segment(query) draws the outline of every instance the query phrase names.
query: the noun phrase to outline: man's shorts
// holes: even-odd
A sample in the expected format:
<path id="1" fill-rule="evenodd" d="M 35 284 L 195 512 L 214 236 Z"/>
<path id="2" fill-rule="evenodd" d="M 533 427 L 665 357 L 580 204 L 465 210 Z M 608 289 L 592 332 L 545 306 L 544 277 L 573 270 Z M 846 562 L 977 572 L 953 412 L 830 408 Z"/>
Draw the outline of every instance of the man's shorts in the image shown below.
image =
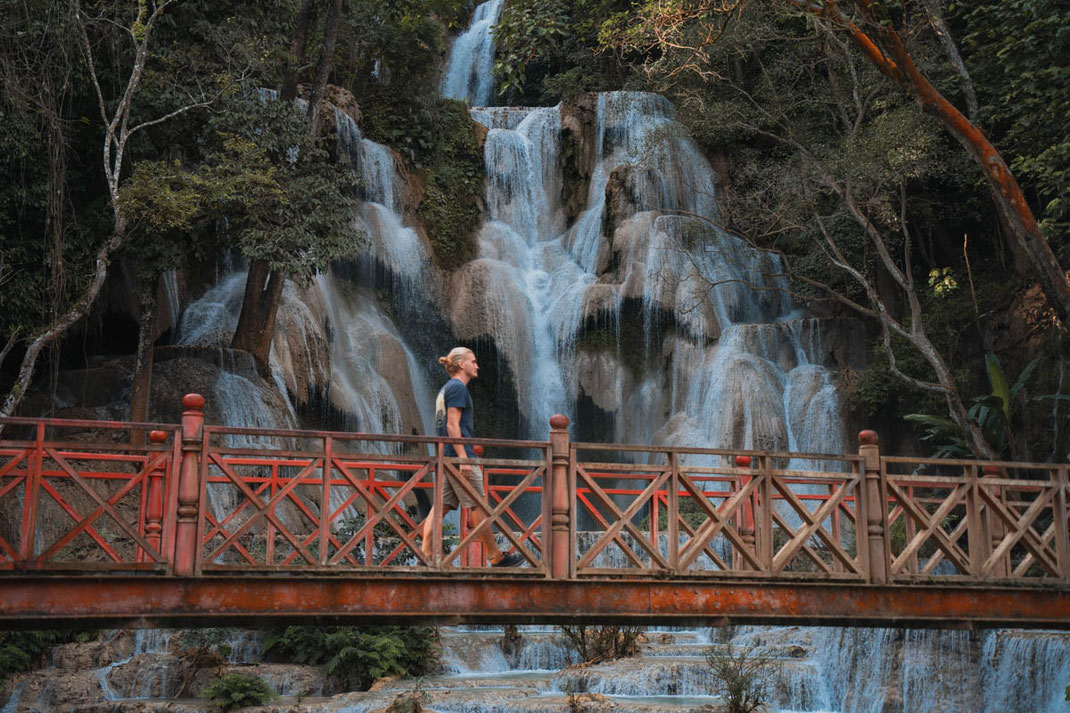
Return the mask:
<path id="1" fill-rule="evenodd" d="M 443 481 L 443 506 L 446 511 L 457 508 L 459 503 L 473 509 L 477 505 L 468 494 L 459 487 L 455 490 L 449 477 L 445 477 Z M 473 465 L 467 473 L 467 481 L 478 494 L 485 499 L 485 494 L 482 467 Z M 461 471 L 463 478 L 465 471 Z"/>

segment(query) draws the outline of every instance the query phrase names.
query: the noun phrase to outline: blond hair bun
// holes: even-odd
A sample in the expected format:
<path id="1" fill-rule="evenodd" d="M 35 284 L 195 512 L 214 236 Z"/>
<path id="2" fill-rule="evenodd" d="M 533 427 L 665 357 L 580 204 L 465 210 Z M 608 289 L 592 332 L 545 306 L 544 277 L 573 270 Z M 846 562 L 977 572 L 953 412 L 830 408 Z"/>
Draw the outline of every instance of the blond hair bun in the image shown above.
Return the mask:
<path id="1" fill-rule="evenodd" d="M 450 376 L 460 371 L 460 363 L 461 359 L 470 354 L 474 354 L 471 349 L 459 346 L 454 348 L 445 356 L 438 358 L 439 363 L 443 365 Z"/>

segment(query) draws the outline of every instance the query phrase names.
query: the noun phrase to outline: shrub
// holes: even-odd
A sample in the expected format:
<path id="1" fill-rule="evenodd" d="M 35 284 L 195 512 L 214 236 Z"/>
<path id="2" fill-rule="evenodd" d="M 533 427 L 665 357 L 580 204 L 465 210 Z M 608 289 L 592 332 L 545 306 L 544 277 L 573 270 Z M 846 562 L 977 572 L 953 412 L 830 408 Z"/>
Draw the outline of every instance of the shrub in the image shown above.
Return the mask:
<path id="1" fill-rule="evenodd" d="M 328 675 L 334 678 L 341 686 L 350 690 L 366 690 L 378 678 L 389 675 L 416 676 L 428 673 L 435 665 L 438 659 L 439 636 L 437 629 L 430 627 L 389 627 L 373 628 L 351 627 L 315 627 L 291 626 L 284 630 L 269 632 L 264 638 L 263 653 L 266 660 L 317 665 L 323 665 Z"/>
<path id="2" fill-rule="evenodd" d="M 576 654 L 583 663 L 591 664 L 633 656 L 638 652 L 639 637 L 643 630 L 641 627 L 603 626 L 581 626 L 559 626 L 565 638 L 568 649 Z"/>
<path id="3" fill-rule="evenodd" d="M 753 713 L 767 701 L 771 680 L 776 671 L 776 664 L 771 657 L 758 653 L 757 646 L 752 646 L 736 653 L 729 647 L 709 647 L 705 654 L 707 664 L 711 669 L 715 679 L 715 693 L 725 701 L 729 713 Z"/>
<path id="4" fill-rule="evenodd" d="M 29 630 L 0 632 L 0 682 L 7 680 L 11 675 L 29 670 L 44 663 L 46 654 L 56 645 L 76 641 L 89 641 L 90 633 L 64 630 Z"/>
<path id="5" fill-rule="evenodd" d="M 261 705 L 270 701 L 276 697 L 275 693 L 261 677 L 252 674 L 234 673 L 228 673 L 214 679 L 209 686 L 201 692 L 200 697 L 214 702 L 221 710 L 226 711 L 254 705 Z"/>

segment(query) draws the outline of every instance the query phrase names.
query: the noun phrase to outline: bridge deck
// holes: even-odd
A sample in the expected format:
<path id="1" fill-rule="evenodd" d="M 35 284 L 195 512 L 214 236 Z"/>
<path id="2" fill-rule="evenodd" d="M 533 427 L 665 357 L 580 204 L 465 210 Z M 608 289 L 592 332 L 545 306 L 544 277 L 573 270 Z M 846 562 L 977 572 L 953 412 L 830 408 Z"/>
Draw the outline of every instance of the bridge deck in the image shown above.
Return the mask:
<path id="1" fill-rule="evenodd" d="M 68 577 L 26 576 L 1 580 L 0 628 L 27 628 L 65 626 L 183 627 L 313 623 L 384 624 L 533 624 L 605 623 L 714 626 L 733 624 L 904 626 L 922 628 L 966 628 L 1007 627 L 1070 629 L 1070 593 L 1064 588 L 1027 589 L 991 587 L 846 585 L 808 582 L 709 582 L 609 580 L 556 581 L 530 578 L 394 576 L 386 577 L 225 577 L 163 578 L 134 576 Z"/>

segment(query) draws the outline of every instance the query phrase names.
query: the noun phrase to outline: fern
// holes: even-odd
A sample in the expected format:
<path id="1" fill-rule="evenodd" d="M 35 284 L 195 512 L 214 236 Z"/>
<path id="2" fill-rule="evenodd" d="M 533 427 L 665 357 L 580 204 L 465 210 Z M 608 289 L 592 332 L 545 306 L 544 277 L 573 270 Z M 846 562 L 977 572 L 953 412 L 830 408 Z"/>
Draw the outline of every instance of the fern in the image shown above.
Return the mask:
<path id="1" fill-rule="evenodd" d="M 431 627 L 391 627 L 373 628 L 351 627 L 289 627 L 285 630 L 269 632 L 265 637 L 263 650 L 265 659 L 273 661 L 323 665 L 327 674 L 333 678 L 343 687 L 350 690 L 366 690 L 376 680 L 384 676 L 406 676 L 427 674 L 437 661 L 439 639 L 437 630 Z"/>

